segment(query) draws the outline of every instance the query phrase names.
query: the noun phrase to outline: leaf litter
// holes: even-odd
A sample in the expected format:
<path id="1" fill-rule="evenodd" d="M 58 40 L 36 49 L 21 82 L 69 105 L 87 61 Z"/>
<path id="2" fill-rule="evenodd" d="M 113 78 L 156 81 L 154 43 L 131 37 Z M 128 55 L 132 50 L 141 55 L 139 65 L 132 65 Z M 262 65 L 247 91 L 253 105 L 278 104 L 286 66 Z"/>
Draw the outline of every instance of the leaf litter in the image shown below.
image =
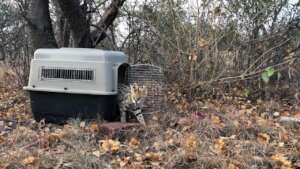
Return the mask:
<path id="1" fill-rule="evenodd" d="M 300 111 L 298 105 L 286 106 L 283 102 L 275 112 L 268 112 L 263 102 L 250 104 L 246 101 L 234 100 L 201 100 L 195 99 L 189 102 L 185 95 L 171 89 L 168 93 L 168 103 L 174 107 L 172 111 L 159 114 L 155 118 L 155 124 L 150 124 L 146 127 L 138 127 L 125 131 L 125 134 L 113 136 L 103 132 L 100 126 L 103 122 L 99 121 L 87 122 L 78 120 L 74 120 L 64 125 L 47 124 L 35 122 L 31 116 L 27 98 L 22 91 L 1 88 L 0 103 L 0 146 L 0 168 L 9 169 L 17 166 L 25 168 L 132 168 L 140 169 L 149 168 L 223 168 L 232 169 L 255 168 L 279 168 L 286 169 L 300 167 L 300 135 L 299 124 L 282 123 L 279 118 L 285 116 L 299 119 Z M 192 105 L 200 105 L 195 109 Z"/>

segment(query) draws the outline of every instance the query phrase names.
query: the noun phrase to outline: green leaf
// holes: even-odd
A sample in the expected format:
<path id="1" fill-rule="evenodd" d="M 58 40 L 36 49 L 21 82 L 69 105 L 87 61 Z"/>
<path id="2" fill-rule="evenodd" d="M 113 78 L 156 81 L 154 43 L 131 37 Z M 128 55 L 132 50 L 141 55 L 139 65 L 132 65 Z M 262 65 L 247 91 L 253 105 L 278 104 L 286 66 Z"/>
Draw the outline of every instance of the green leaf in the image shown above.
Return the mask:
<path id="1" fill-rule="evenodd" d="M 244 95 L 245 97 L 249 97 L 250 93 L 250 90 L 246 89 L 244 91 Z"/>
<path id="2" fill-rule="evenodd" d="M 269 68 L 266 68 L 265 72 L 267 72 L 267 74 L 269 77 L 269 78 L 274 75 L 275 71 L 276 70 L 272 67 L 267 67 Z"/>
<path id="3" fill-rule="evenodd" d="M 268 67 L 268 69 L 267 67 L 261 75 L 262 80 L 266 83 L 269 83 L 270 78 L 276 73 L 276 70 L 272 67 Z"/>
<path id="4" fill-rule="evenodd" d="M 261 76 L 262 80 L 266 83 L 269 83 L 270 78 L 268 72 L 266 72 L 266 71 L 262 73 Z"/>

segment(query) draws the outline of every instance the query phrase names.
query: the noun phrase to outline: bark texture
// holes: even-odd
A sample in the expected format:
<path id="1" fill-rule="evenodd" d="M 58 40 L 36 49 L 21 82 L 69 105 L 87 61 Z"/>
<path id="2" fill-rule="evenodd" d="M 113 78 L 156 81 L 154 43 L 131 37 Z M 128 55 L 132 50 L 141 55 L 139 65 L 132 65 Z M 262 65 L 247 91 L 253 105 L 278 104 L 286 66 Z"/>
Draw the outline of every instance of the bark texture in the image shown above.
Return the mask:
<path id="1" fill-rule="evenodd" d="M 30 4 L 29 19 L 28 17 L 29 22 L 29 26 L 32 42 L 35 49 L 42 48 L 57 48 L 57 44 L 54 36 L 49 10 L 49 0 L 31 0 Z"/>
<path id="2" fill-rule="evenodd" d="M 92 42 L 90 34 L 90 26 L 89 22 L 86 18 L 86 14 L 85 14 L 80 5 L 80 1 L 78 0 L 58 0 L 58 2 L 62 10 L 63 14 L 67 19 L 68 23 L 69 23 L 74 43 L 74 47 L 92 47 Z"/>
<path id="3" fill-rule="evenodd" d="M 86 3 L 82 4 L 80 0 L 55 0 L 55 3 L 57 3 L 61 10 L 62 14 L 61 18 L 62 20 L 61 24 L 64 24 L 58 27 L 62 30 L 59 36 L 64 36 L 59 38 L 59 46 L 65 46 L 69 45 L 69 39 L 70 37 L 68 33 L 71 32 L 73 44 L 73 47 L 82 48 L 93 48 L 97 46 L 102 40 L 106 38 L 106 33 L 107 29 L 111 26 L 118 15 L 120 9 L 126 0 L 112 0 L 108 8 L 106 9 L 100 22 L 93 26 L 98 29 L 91 31 L 91 26 L 89 15 L 87 9 Z M 28 20 L 33 44 L 35 49 L 40 48 L 54 48 L 58 47 L 53 31 L 51 20 L 49 12 L 49 0 L 31 0 L 29 16 Z"/>

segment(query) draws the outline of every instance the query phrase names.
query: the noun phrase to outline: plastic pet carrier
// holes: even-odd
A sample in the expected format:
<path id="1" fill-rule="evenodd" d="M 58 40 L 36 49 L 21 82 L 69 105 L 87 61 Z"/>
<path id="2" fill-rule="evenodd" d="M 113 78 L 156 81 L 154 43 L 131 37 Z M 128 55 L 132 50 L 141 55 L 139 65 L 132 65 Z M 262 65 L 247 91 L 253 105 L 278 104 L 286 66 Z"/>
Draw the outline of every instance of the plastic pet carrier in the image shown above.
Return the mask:
<path id="1" fill-rule="evenodd" d="M 109 120 L 114 120 L 117 116 L 117 105 L 118 83 L 126 83 L 126 74 L 128 57 L 122 52 L 106 51 L 95 49 L 85 49 L 64 48 L 60 49 L 40 49 L 35 52 L 31 65 L 28 86 L 23 88 L 29 92 L 31 102 L 32 112 L 36 120 L 44 119 L 49 122 L 63 122 L 71 118 L 76 118 L 93 119 L 99 117 Z"/>

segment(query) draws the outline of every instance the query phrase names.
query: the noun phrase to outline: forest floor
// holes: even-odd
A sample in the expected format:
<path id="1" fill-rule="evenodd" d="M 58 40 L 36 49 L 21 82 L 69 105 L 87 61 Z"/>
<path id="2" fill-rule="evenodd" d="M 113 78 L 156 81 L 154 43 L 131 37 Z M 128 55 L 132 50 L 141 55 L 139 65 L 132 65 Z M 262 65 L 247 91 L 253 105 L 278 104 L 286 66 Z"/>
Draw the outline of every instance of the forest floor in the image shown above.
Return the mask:
<path id="1" fill-rule="evenodd" d="M 280 168 L 285 169 L 300 168 L 300 123 L 296 121 L 282 120 L 287 117 L 296 120 L 300 118 L 300 108 L 296 105 L 271 101 L 258 101 L 257 103 L 231 98 L 215 100 L 208 99 L 204 101 L 196 98 L 190 103 L 176 89 L 168 91 L 168 98 L 170 105 L 167 111 L 153 116 L 151 122 L 147 127 L 135 126 L 112 133 L 106 132 L 102 126 L 104 122 L 97 121 L 89 122 L 74 120 L 64 125 L 46 124 L 42 122 L 38 123 L 34 121 L 30 112 L 29 100 L 23 91 L 7 87 L 0 87 L 0 168 L 14 169 L 19 168 L 29 169 L 44 168 L 62 169 L 105 168 L 125 168 L 132 169 L 155 168 L 212 168 L 242 169 L 247 168 Z"/>

